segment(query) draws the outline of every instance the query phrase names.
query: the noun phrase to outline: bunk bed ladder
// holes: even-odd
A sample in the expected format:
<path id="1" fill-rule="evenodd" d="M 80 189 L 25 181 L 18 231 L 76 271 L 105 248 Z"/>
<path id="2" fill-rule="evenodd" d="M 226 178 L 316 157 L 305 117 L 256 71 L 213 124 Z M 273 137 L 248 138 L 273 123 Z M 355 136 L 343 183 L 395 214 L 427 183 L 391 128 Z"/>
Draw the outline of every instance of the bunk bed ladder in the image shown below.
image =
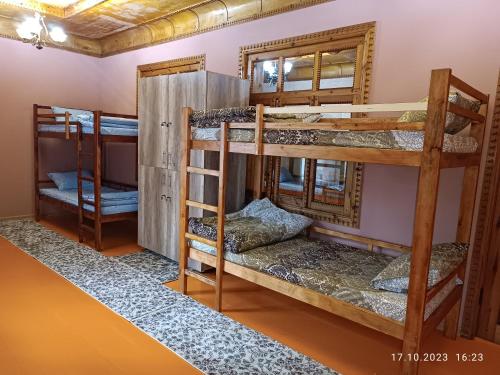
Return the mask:
<path id="1" fill-rule="evenodd" d="M 84 152 L 83 145 L 84 138 L 81 124 L 77 124 L 77 171 L 78 193 L 78 230 L 79 242 L 82 243 L 85 239 L 85 233 L 91 233 L 94 237 L 95 247 L 97 251 L 101 251 L 101 204 L 100 200 L 101 192 L 101 170 L 102 166 L 101 153 L 102 145 L 100 137 L 100 122 L 101 112 L 97 111 L 93 113 L 94 120 L 93 143 L 93 153 Z M 83 156 L 91 156 L 93 161 L 94 171 L 94 177 L 83 176 Z M 92 182 L 94 187 L 94 200 L 88 200 L 83 195 L 83 181 Z M 85 205 L 94 206 L 93 220 L 94 226 L 86 225 L 85 220 L 87 216 L 85 213 Z"/>
<path id="2" fill-rule="evenodd" d="M 219 170 L 214 170 L 190 166 L 190 156 L 192 147 L 191 134 L 191 129 L 189 123 L 191 112 L 191 108 L 185 108 L 183 112 L 182 145 L 181 173 L 180 210 L 180 274 L 181 292 L 186 294 L 187 290 L 187 277 L 190 276 L 199 280 L 215 288 L 215 303 L 217 311 L 221 311 L 222 299 L 222 285 L 224 261 L 223 253 L 224 231 L 225 198 L 226 186 L 226 178 L 228 162 L 228 132 L 229 126 L 226 122 L 221 125 L 221 131 L 219 153 Z M 216 271 L 216 275 L 215 280 L 199 272 L 189 269 L 188 270 L 189 244 L 190 239 L 210 246 L 216 248 L 216 259 L 215 264 L 209 264 L 215 267 Z M 218 199 L 217 206 L 209 205 L 202 202 L 193 201 L 189 199 L 189 183 L 191 174 L 205 175 L 218 177 Z M 189 206 L 212 212 L 217 215 L 217 236 L 216 241 L 210 240 L 196 235 L 188 231 Z"/>

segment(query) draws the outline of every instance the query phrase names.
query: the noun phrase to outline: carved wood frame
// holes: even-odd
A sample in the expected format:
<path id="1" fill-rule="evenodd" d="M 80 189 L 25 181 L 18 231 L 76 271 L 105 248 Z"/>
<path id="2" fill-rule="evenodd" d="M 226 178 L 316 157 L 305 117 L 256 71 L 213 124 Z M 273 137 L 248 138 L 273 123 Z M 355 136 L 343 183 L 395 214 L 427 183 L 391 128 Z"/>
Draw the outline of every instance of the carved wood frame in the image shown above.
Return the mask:
<path id="1" fill-rule="evenodd" d="M 139 80 L 144 77 L 148 77 L 189 72 L 202 71 L 206 69 L 206 55 L 204 54 L 186 57 L 176 59 L 141 65 L 137 66 L 136 81 L 136 113 L 138 110 Z"/>
<path id="2" fill-rule="evenodd" d="M 495 243 L 495 228 L 498 222 L 498 208 L 494 203 L 500 187 L 499 177 L 500 172 L 500 74 L 499 73 L 493 118 L 490 133 L 483 176 L 481 196 L 479 202 L 479 209 L 474 239 L 471 249 L 472 253 L 468 274 L 468 280 L 462 324 L 462 334 L 470 339 L 477 335 L 492 341 L 495 334 L 490 315 L 494 311 L 498 311 L 498 306 L 493 306 L 492 295 L 498 295 L 498 282 L 494 278 L 500 278 L 500 271 L 496 270 L 499 243 Z"/>
<path id="3" fill-rule="evenodd" d="M 294 37 L 246 46 L 240 48 L 239 71 L 241 78 L 253 80 L 252 73 L 248 76 L 249 64 L 253 64 L 260 59 L 278 58 L 280 62 L 280 70 L 283 63 L 283 56 L 297 55 L 315 49 L 314 75 L 312 90 L 297 92 L 284 92 L 281 76 L 278 80 L 276 93 L 267 93 L 251 94 L 250 98 L 251 104 L 259 103 L 273 106 L 289 104 L 306 103 L 313 105 L 318 105 L 324 102 L 351 102 L 355 104 L 367 104 L 372 78 L 372 68 L 374 48 L 375 22 L 361 24 Z M 273 200 L 289 210 L 303 214 L 318 220 L 354 227 L 359 227 L 363 168 L 363 163 L 350 163 L 346 184 L 351 190 L 346 194 L 347 200 L 343 210 L 338 212 L 327 212 L 317 209 L 313 209 L 304 205 L 292 204 L 290 199 L 280 199 L 276 179 L 280 178 L 267 171 L 265 175 L 269 185 L 267 191 Z M 321 73 L 320 52 L 328 50 L 337 50 L 347 48 L 357 48 L 356 67 L 356 74 L 353 88 L 343 89 L 319 89 L 319 77 Z M 309 184 L 305 183 L 303 202 L 311 201 L 308 197 Z M 276 169 L 276 159 L 263 164 Z M 250 159 L 249 168 L 254 164 Z"/>

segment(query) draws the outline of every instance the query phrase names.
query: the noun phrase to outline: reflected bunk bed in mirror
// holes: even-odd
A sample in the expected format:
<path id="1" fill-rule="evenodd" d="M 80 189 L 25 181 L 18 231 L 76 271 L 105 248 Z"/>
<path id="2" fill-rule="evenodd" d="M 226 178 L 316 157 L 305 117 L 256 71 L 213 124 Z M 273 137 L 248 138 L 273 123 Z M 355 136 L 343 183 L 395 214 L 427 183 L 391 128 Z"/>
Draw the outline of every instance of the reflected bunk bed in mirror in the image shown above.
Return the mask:
<path id="1" fill-rule="evenodd" d="M 428 102 L 360 105 L 347 104 L 272 108 L 259 105 L 255 108 L 225 109 L 217 111 L 193 112 L 188 107 L 184 112 L 184 124 L 182 129 L 180 267 L 181 290 L 185 294 L 189 275 L 216 287 L 215 307 L 221 311 L 223 273 L 229 273 L 343 317 L 401 340 L 403 358 L 421 353 L 423 339 L 444 320 L 444 334 L 453 339 L 457 336 L 459 310 L 466 264 L 466 249 L 469 243 L 487 114 L 488 96 L 470 86 L 452 74 L 451 69 L 432 70 Z M 407 259 L 406 286 L 394 295 L 405 300 L 401 319 L 386 314 L 367 304 L 344 300 L 335 289 L 326 293 L 300 282 L 287 279 L 286 273 L 273 273 L 270 267 L 252 266 L 254 254 L 271 256 L 281 244 L 288 251 L 293 251 L 292 239 L 237 254 L 228 250 L 226 243 L 232 241 L 224 231 L 226 222 L 232 226 L 237 218 L 252 222 L 244 215 L 248 207 L 236 214 L 225 216 L 224 200 L 228 174 L 227 157 L 230 152 L 284 158 L 310 158 L 320 160 L 335 160 L 415 167 L 419 169 L 419 175 L 412 243 L 411 247 L 351 234 L 314 227 L 308 232 L 366 245 L 366 249 L 352 247 L 347 251 L 357 253 L 355 262 L 360 270 L 375 269 L 370 261 L 374 250 L 387 249 L 408 254 L 395 259 Z M 446 168 L 465 168 L 456 238 L 456 243 L 433 247 L 433 236 L 440 172 Z M 215 176 L 219 182 L 218 206 L 189 200 L 189 176 L 194 173 Z M 275 123 L 271 121 L 272 116 L 291 113 L 310 114 L 336 113 L 377 114 L 385 117 L 329 119 L 313 123 L 291 121 Z M 211 170 L 190 166 L 190 150 L 220 151 L 219 170 Z M 442 278 L 429 282 L 430 269 L 436 251 L 451 259 L 456 252 L 462 253 Z M 200 208 L 217 214 L 208 221 L 210 230 L 200 231 L 193 225 L 198 219 L 189 219 L 189 207 Z M 216 268 L 215 280 L 187 268 L 189 257 Z M 403 361 L 402 374 L 417 374 L 418 361 Z M 255 183 L 255 198 L 261 198 L 265 192 L 262 180 Z M 451 124 L 470 128 L 469 135 L 457 135 Z M 312 252 L 300 253 L 307 245 L 303 245 L 296 255 L 288 254 L 285 259 L 297 259 Z M 406 121 L 387 114 L 405 112 Z M 451 93 L 451 87 L 463 94 Z"/>
<path id="2" fill-rule="evenodd" d="M 34 104 L 33 109 L 35 210 L 35 221 L 41 220 L 41 202 L 76 213 L 78 217 L 78 231 L 79 241 L 83 242 L 86 234 L 92 234 L 94 238 L 94 246 L 97 251 L 102 251 L 102 227 L 104 223 L 128 220 L 136 221 L 138 206 L 137 186 L 121 182 L 106 180 L 105 159 L 106 144 L 115 143 L 135 144 L 134 171 L 137 180 L 137 158 L 138 124 L 137 116 L 126 115 Z M 45 139 L 56 139 L 75 142 L 76 164 L 73 171 L 47 173 L 46 178 L 40 176 L 42 158 L 40 144 Z M 52 152 L 47 146 L 44 151 Z"/>

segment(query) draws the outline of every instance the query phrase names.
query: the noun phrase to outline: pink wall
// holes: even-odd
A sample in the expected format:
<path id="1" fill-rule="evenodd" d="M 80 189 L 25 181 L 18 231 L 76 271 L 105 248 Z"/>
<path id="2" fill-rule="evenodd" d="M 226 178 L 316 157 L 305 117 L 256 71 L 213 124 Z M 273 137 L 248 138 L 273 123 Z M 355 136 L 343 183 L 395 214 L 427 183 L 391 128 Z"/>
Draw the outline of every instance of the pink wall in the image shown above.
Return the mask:
<path id="1" fill-rule="evenodd" d="M 492 0 L 445 0 L 432 2 L 424 0 L 405 1 L 395 0 L 339 0 L 330 3 L 247 23 L 181 40 L 107 58 L 102 61 L 101 102 L 106 110 L 118 112 L 128 111 L 135 106 L 135 73 L 137 65 L 204 53 L 207 58 L 207 70 L 237 75 L 239 46 L 376 20 L 376 41 L 371 102 L 414 101 L 426 95 L 431 68 L 452 67 L 457 75 L 485 92 L 494 94 L 500 61 L 500 25 L 498 18 L 500 2 Z M 417 169 L 367 165 L 364 178 L 361 226 L 359 232 L 366 235 L 409 244 L 411 238 L 417 178 Z M 462 170 L 445 170 L 442 177 L 435 241 L 451 240 L 455 237 Z"/>
<path id="2" fill-rule="evenodd" d="M 131 113 L 135 111 L 135 74 L 137 65 L 204 53 L 207 57 L 207 70 L 237 75 L 239 46 L 371 21 L 377 21 L 375 55 L 370 102 L 413 101 L 426 95 L 430 69 L 452 66 L 456 74 L 486 92 L 494 94 L 500 60 L 500 24 L 497 19 L 500 9 L 500 2 L 493 0 L 446 0 L 431 2 L 424 0 L 405 1 L 393 0 L 338 0 L 333 2 L 247 23 L 185 39 L 103 59 L 96 59 L 67 52 L 50 49 L 39 51 L 30 46 L 0 38 L 0 153 L 0 175 L 2 179 L 0 190 L 0 217 L 32 213 L 32 175 L 31 106 L 33 102 L 102 109 L 113 112 Z M 411 236 L 417 173 L 416 169 L 367 165 L 364 177 L 361 228 L 358 232 L 383 239 L 409 243 Z M 448 170 L 443 173 L 439 206 L 436 242 L 454 239 L 461 184 L 461 170 Z M 108 161 L 113 165 L 117 162 L 116 156 Z M 112 170 L 110 178 L 117 177 Z M 13 182 L 5 184 L 6 177 Z"/>
<path id="3" fill-rule="evenodd" d="M 72 107 L 95 108 L 99 107 L 98 82 L 98 59 L 49 48 L 39 51 L 30 45 L 26 45 L 16 41 L 0 38 L 0 207 L 0 217 L 7 217 L 32 214 L 33 210 L 33 154 L 32 107 L 34 103 L 49 105 L 55 104 Z M 67 156 L 72 154 L 72 147 L 64 142 L 50 141 L 41 145 L 41 154 L 46 156 L 45 160 L 52 170 L 64 170 L 74 166 L 73 158 Z M 47 148 L 58 149 L 58 153 L 47 153 Z"/>

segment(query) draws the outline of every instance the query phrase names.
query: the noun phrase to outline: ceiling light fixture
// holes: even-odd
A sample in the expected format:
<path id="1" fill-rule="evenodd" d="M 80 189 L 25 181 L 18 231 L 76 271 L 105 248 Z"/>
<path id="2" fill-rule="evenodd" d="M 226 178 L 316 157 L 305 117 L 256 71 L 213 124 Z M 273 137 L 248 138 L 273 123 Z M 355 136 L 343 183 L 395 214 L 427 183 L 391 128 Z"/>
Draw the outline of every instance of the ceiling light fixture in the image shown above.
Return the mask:
<path id="1" fill-rule="evenodd" d="M 67 35 L 61 27 L 57 26 L 51 26 L 50 32 L 46 25 L 44 19 L 37 11 L 33 17 L 26 18 L 16 29 L 18 35 L 22 38 L 23 42 L 30 43 L 38 49 L 41 49 L 46 46 L 47 39 L 57 43 L 62 43 L 66 41 Z"/>

